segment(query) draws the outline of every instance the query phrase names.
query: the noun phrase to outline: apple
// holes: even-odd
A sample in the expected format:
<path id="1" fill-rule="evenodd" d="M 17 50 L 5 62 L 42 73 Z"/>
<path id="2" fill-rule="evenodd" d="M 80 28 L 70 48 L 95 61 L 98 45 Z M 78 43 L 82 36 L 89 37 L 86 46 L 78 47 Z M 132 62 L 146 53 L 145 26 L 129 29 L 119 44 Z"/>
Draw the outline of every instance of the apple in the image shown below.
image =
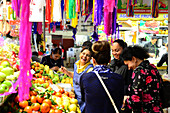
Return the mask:
<path id="1" fill-rule="evenodd" d="M 71 104 L 78 104 L 78 100 L 73 98 L 71 98 L 70 101 Z"/>
<path id="2" fill-rule="evenodd" d="M 1 66 L 0 66 L 0 71 L 5 67 Z"/>
<path id="3" fill-rule="evenodd" d="M 6 75 L 4 73 L 0 72 L 0 81 L 1 83 L 4 79 L 5 81 Z"/>
<path id="4" fill-rule="evenodd" d="M 14 71 L 13 68 L 9 67 L 5 67 L 7 68 L 4 68 L 0 71 L 5 74 L 7 75 L 5 76 L 13 75 Z"/>
<path id="5" fill-rule="evenodd" d="M 10 61 L 5 60 L 1 62 L 0 66 L 3 66 L 4 68 L 9 67 L 11 66 L 9 62 Z"/>
<path id="6" fill-rule="evenodd" d="M 5 84 L 1 84 L 0 87 L 1 91 L 8 92 L 9 90 L 8 86 Z M 1 90 L 1 88 L 2 88 L 2 89 Z"/>
<path id="7" fill-rule="evenodd" d="M 0 94 L 3 94 L 5 92 L 5 88 L 4 87 L 0 87 Z"/>
<path id="8" fill-rule="evenodd" d="M 10 81 L 6 80 L 1 84 L 6 84 L 8 87 L 9 89 L 12 85 L 12 83 Z"/>
<path id="9" fill-rule="evenodd" d="M 69 106 L 69 110 L 72 111 L 76 112 L 77 108 L 76 104 L 72 104 Z"/>
<path id="10" fill-rule="evenodd" d="M 6 80 L 13 81 L 16 79 L 17 79 L 17 77 L 13 75 L 10 75 L 6 77 Z"/>

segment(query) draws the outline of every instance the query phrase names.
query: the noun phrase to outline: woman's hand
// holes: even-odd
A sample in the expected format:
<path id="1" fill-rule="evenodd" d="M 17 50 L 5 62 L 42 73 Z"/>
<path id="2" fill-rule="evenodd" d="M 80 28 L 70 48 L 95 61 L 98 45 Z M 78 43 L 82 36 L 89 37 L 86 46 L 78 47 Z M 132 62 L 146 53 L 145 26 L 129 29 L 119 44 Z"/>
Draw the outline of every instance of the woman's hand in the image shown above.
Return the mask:
<path id="1" fill-rule="evenodd" d="M 72 78 L 73 78 L 74 73 L 67 70 L 65 67 L 61 66 L 62 67 L 58 70 L 64 73 L 65 74 L 66 74 Z"/>
<path id="2" fill-rule="evenodd" d="M 64 73 L 64 74 L 68 74 L 68 71 L 65 67 L 61 66 L 62 67 L 58 70 L 60 71 Z"/>
<path id="3" fill-rule="evenodd" d="M 124 98 L 122 108 L 125 106 L 125 101 L 130 97 L 128 96 L 124 96 Z"/>
<path id="4" fill-rule="evenodd" d="M 59 70 L 59 67 L 57 66 L 55 66 L 50 69 L 57 71 Z"/>

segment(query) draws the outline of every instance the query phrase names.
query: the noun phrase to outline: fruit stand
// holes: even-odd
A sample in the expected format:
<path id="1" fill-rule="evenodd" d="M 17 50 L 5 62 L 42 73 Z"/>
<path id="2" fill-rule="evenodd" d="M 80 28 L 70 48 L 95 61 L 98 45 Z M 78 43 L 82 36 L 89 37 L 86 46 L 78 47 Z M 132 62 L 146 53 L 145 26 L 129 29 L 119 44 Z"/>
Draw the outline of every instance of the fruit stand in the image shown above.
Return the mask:
<path id="1" fill-rule="evenodd" d="M 7 53 L 0 57 L 3 57 L 0 63 L 0 112 L 11 113 L 80 113 L 80 110 L 77 99 L 75 99 L 75 95 L 72 87 L 73 85 L 73 79 L 66 75 L 61 72 L 53 72 L 46 64 L 45 66 L 37 62 L 34 62 L 30 63 L 31 68 L 31 72 L 33 75 L 33 77 L 31 81 L 32 86 L 30 88 L 29 95 L 29 99 L 21 101 L 19 101 L 18 88 L 18 87 L 15 88 L 13 87 L 19 76 L 20 76 L 18 53 L 10 51 L 6 52 Z M 1 53 L 6 53 L 5 52 L 2 48 Z"/>

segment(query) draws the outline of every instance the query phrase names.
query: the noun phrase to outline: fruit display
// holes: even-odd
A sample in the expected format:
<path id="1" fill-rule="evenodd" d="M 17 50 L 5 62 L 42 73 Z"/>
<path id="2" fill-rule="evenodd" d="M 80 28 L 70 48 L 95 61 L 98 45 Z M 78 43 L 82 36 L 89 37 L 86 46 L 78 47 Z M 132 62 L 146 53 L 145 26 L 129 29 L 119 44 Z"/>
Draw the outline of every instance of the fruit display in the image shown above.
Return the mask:
<path id="1" fill-rule="evenodd" d="M 31 69 L 32 69 L 36 72 L 32 75 L 35 77 L 44 78 L 49 78 L 51 79 L 53 84 L 64 83 L 71 84 L 72 87 L 73 85 L 73 79 L 67 75 L 59 71 L 55 72 L 53 72 L 50 68 L 49 70 L 49 66 L 45 65 L 45 66 L 41 64 L 36 62 L 35 64 L 34 61 L 31 65 Z"/>
<path id="2" fill-rule="evenodd" d="M 33 74 L 33 78 L 31 82 L 32 83 L 32 87 L 30 87 L 29 99 L 20 102 L 19 99 L 19 95 L 17 94 L 12 94 L 6 102 L 5 100 L 5 102 L 0 109 L 0 112 L 17 113 L 79 113 L 81 112 L 78 104 L 78 100 L 76 98 L 75 100 L 75 95 L 73 91 L 68 91 L 56 84 L 61 83 L 65 83 L 70 84 L 71 82 L 70 83 L 71 78 L 70 78 L 61 72 L 54 73 L 46 64 L 45 66 L 39 63 L 35 62 L 34 62 L 32 63 L 31 64 L 31 71 Z M 6 82 L 3 84 L 8 84 L 8 82 L 7 81 L 3 81 Z M 69 78 L 69 82 L 68 80 Z"/>

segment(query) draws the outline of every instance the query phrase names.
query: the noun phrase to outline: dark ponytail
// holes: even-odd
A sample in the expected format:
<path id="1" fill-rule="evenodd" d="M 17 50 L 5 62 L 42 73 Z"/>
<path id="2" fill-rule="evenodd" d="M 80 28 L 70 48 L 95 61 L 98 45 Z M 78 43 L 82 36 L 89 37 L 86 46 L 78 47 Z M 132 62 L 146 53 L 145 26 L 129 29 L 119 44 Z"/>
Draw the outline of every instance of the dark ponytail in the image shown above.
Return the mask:
<path id="1" fill-rule="evenodd" d="M 149 58 L 149 54 L 147 50 L 147 49 L 144 48 L 140 46 L 136 46 L 132 47 L 130 46 L 126 48 L 125 48 L 122 53 L 121 56 L 125 61 L 130 60 L 131 61 L 133 56 L 142 60 Z"/>

